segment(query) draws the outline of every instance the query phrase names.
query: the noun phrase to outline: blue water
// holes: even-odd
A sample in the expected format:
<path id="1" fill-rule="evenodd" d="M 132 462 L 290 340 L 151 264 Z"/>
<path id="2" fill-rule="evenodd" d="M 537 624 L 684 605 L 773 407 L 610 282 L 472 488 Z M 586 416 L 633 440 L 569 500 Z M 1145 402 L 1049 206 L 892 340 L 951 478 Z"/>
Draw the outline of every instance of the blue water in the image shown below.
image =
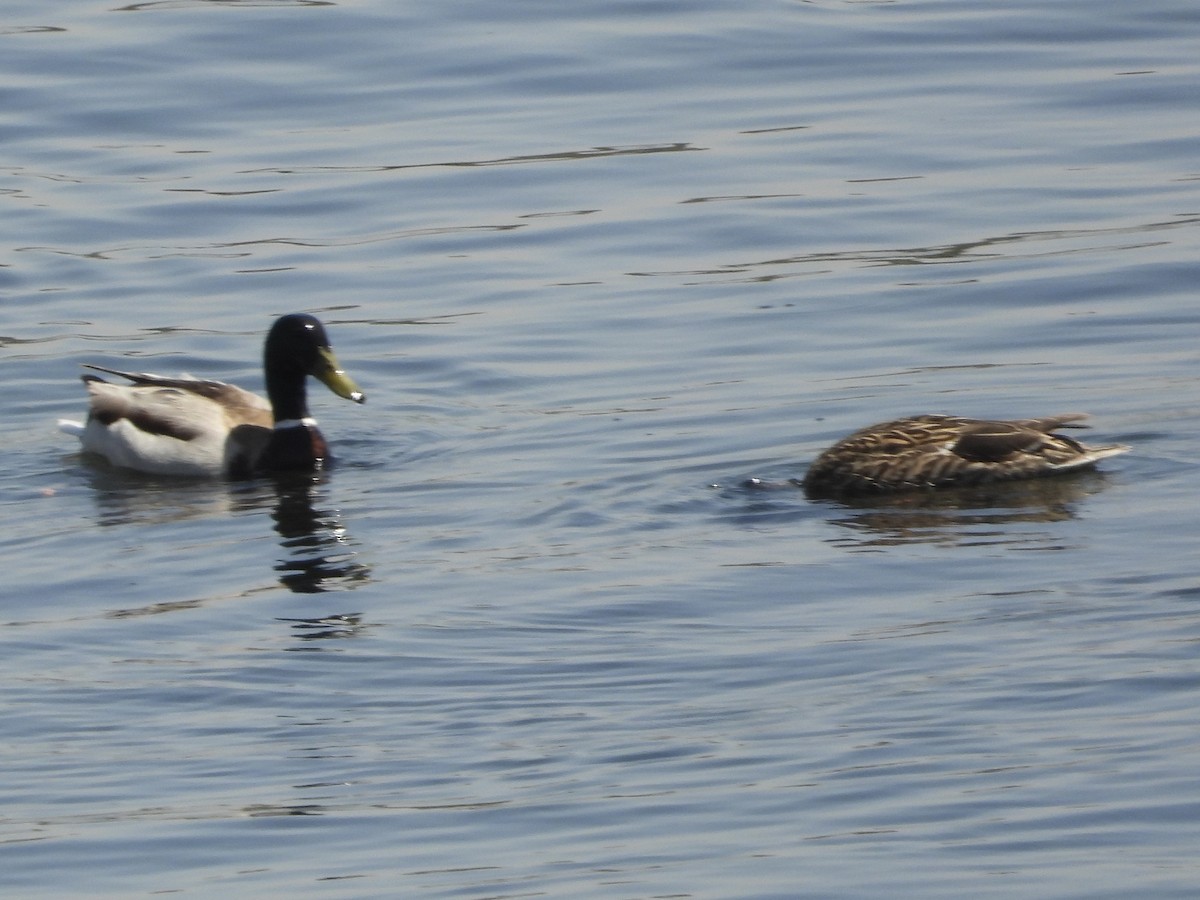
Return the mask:
<path id="1" fill-rule="evenodd" d="M 1192 898 L 1200 888 L 1197 511 L 1200 129 L 1195 112 L 1200 11 L 1191 0 L 1010 2 L 704 2 L 442 3 L 167 0 L 119 4 L 16 2 L 0 22 L 0 319 L 7 471 L 0 481 L 5 576 L 0 593 L 0 889 L 9 896 L 923 898 Z M 83 413 L 79 363 L 220 378 L 259 389 L 261 338 L 274 315 L 316 312 L 370 401 L 363 407 L 312 394 L 340 465 L 312 486 L 178 482 L 124 474 L 82 458 L 54 420 Z M 1095 442 L 1133 446 L 1092 474 L 963 497 L 813 503 L 785 485 L 830 441 L 868 423 L 918 411 L 1014 417 L 1090 411 Z"/>

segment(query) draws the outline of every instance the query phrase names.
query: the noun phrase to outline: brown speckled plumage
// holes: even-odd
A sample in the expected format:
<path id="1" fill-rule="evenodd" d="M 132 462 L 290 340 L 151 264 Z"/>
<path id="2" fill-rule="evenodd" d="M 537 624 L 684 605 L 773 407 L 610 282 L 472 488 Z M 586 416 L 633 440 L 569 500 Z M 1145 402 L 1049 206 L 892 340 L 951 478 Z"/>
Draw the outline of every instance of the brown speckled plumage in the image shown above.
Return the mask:
<path id="1" fill-rule="evenodd" d="M 805 490 L 816 496 L 891 492 L 923 488 L 965 486 L 1050 475 L 1091 467 L 1100 460 L 1129 450 L 1123 445 L 1088 447 L 1071 438 L 1052 432 L 1063 427 L 1077 427 L 1086 414 L 1066 414 L 1033 419 L 997 421 L 938 415 L 914 416 L 867 427 L 838 442 L 815 459 L 804 480 Z"/>

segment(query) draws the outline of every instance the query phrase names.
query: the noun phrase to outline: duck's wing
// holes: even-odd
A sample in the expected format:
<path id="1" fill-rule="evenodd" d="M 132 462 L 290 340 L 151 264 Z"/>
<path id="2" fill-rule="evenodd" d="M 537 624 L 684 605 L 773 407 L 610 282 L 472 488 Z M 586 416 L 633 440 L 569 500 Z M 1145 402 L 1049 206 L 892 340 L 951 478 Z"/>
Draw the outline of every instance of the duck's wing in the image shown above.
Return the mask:
<path id="1" fill-rule="evenodd" d="M 1033 453 L 1056 442 L 1066 442 L 1069 446 L 1082 447 L 1075 442 L 1050 433 L 1055 429 L 1062 427 L 1085 427 L 1073 423 L 1087 417 L 1083 414 L 1068 414 L 1057 416 L 1011 421 L 961 420 L 954 429 L 948 431 L 948 435 L 954 439 L 950 451 L 970 461 L 987 462 L 1001 462 L 1020 452 Z"/>
<path id="2" fill-rule="evenodd" d="M 258 411 L 270 412 L 270 405 L 264 398 L 231 384 L 185 376 L 172 377 L 146 373 L 132 373 L 96 365 L 84 364 L 85 368 L 130 380 L 132 386 L 111 386 L 118 390 L 130 392 L 146 388 L 172 389 L 188 394 L 192 394 L 213 402 L 226 409 L 235 417 L 245 415 L 256 421 Z M 83 375 L 83 379 L 91 391 L 91 384 L 109 384 L 95 376 Z"/>
<path id="3" fill-rule="evenodd" d="M 108 426 L 123 421 L 146 433 L 183 441 L 192 441 L 206 435 L 224 435 L 233 428 L 245 424 L 270 428 L 272 419 L 269 407 L 254 403 L 255 396 L 232 386 L 224 386 L 233 389 L 213 396 L 183 387 L 142 384 L 136 385 L 117 385 L 89 375 L 85 380 L 89 396 L 89 420 Z"/>
<path id="4" fill-rule="evenodd" d="M 1032 419 L 1009 421 L 966 420 L 958 430 L 957 438 L 949 450 L 966 461 L 1012 465 L 1015 473 L 1024 469 L 1060 470 L 1088 466 L 1101 459 L 1127 452 L 1129 448 L 1123 445 L 1091 447 L 1055 431 L 1065 428 L 1087 428 L 1079 423 L 1089 416 L 1080 412 Z"/>

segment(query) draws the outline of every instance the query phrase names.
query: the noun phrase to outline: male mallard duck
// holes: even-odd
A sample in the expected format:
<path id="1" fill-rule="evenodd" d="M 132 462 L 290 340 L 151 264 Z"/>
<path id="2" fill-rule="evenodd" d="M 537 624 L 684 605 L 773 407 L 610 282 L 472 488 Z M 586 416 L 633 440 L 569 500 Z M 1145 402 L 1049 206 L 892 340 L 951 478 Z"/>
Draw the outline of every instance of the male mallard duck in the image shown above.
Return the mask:
<path id="1" fill-rule="evenodd" d="M 1128 446 L 1118 445 L 1091 448 L 1053 431 L 1061 427 L 1087 427 L 1075 424 L 1087 414 L 1068 414 L 1012 421 L 992 421 L 940 415 L 924 415 L 882 423 L 855 432 L 822 453 L 809 468 L 802 486 L 812 495 L 886 493 L 917 488 L 964 486 L 1062 473 L 1091 467 L 1099 460 L 1128 451 Z"/>
<path id="2" fill-rule="evenodd" d="M 257 472 L 317 469 L 328 457 L 327 445 L 306 405 L 306 377 L 311 374 L 339 396 L 362 404 L 366 397 L 340 368 L 322 323 L 308 314 L 291 314 L 277 319 L 266 337 L 264 352 L 265 383 L 269 400 L 229 384 L 186 377 L 172 378 L 86 366 L 133 382 L 129 385 L 110 383 L 92 374 L 82 376 L 91 400 L 86 424 L 61 420 L 60 428 L 79 437 L 84 450 L 104 456 L 114 465 L 156 474 L 245 477 Z"/>

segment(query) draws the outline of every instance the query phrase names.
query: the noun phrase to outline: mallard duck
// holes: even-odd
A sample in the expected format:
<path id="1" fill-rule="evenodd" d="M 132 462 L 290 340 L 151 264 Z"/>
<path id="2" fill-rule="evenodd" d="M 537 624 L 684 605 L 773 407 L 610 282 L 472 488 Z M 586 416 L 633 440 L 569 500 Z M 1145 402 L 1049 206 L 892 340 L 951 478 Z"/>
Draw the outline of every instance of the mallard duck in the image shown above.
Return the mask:
<path id="1" fill-rule="evenodd" d="M 268 400 L 233 385 L 184 376 L 173 378 L 92 366 L 85 367 L 129 380 L 131 384 L 113 384 L 91 373 L 82 376 L 91 400 L 86 424 L 63 420 L 59 427 L 80 438 L 84 451 L 106 457 L 113 465 L 155 474 L 246 477 L 255 473 L 316 469 L 329 457 L 327 445 L 307 407 L 305 378 L 311 374 L 339 396 L 362 404 L 366 396 L 340 368 L 322 323 L 309 314 L 290 314 L 277 319 L 267 335 L 264 350 L 264 370 Z"/>
<path id="2" fill-rule="evenodd" d="M 1079 413 L 1010 421 L 992 421 L 941 415 L 926 415 L 900 419 L 867 427 L 844 438 L 818 456 L 804 477 L 803 486 L 812 495 L 887 493 L 911 489 L 973 485 L 1056 474 L 1088 468 L 1103 459 L 1131 449 L 1122 445 L 1088 447 L 1069 437 L 1054 433 L 1054 429 L 1087 427 L 1076 423 L 1088 416 Z"/>

